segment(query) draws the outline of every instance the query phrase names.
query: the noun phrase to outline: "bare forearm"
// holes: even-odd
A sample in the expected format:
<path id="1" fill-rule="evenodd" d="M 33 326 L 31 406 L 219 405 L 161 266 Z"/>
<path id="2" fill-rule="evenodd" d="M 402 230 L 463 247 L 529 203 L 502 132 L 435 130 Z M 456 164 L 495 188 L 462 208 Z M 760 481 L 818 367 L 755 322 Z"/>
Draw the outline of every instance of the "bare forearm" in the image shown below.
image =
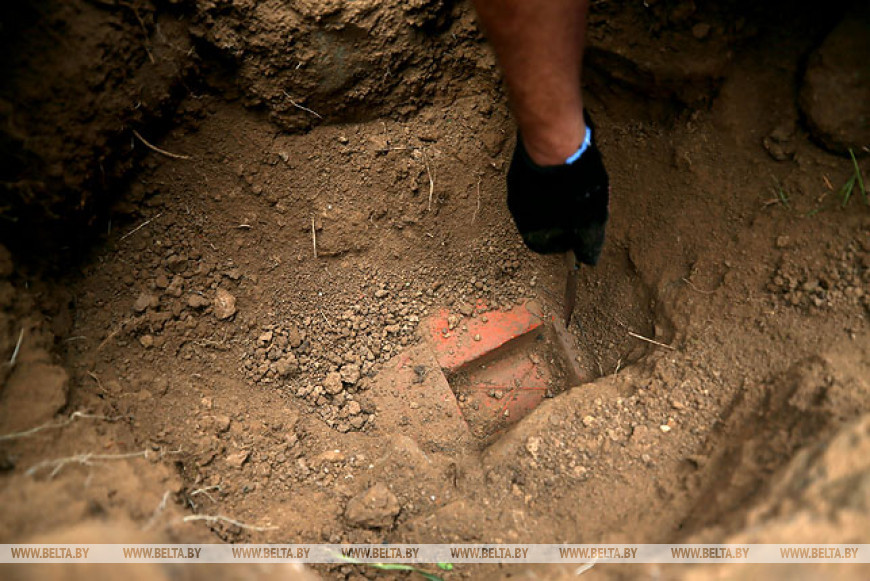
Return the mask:
<path id="1" fill-rule="evenodd" d="M 561 163 L 576 150 L 582 140 L 585 130 L 581 84 L 581 72 L 588 0 L 473 0 L 486 33 L 496 52 L 509 90 L 512 109 L 528 152 L 536 162 L 547 165 Z"/>

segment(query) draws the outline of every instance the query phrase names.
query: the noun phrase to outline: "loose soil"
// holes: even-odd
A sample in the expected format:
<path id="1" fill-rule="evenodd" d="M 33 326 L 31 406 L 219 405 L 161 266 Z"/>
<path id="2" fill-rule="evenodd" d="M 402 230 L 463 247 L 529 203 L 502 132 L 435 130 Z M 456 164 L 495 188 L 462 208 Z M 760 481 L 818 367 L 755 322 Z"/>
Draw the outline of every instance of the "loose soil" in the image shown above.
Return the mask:
<path id="1" fill-rule="evenodd" d="M 586 383 L 560 386 L 528 417 L 484 438 L 432 393 L 451 392 L 426 342 L 426 319 L 447 307 L 458 325 L 534 299 L 548 317 L 562 312 L 564 259 L 534 255 L 523 247 L 504 204 L 504 178 L 515 134 L 495 64 L 467 5 L 440 2 L 283 3 L 125 3 L 80 1 L 61 9 L 49 2 L 22 17 L 33 28 L 115 49 L 101 58 L 81 52 L 58 55 L 24 36 L 15 37 L 26 49 L 3 65 L 18 76 L 2 96 L 5 150 L 18 156 L 4 178 L 3 241 L 14 253 L 0 246 L 0 356 L 0 447 L 0 542 L 69 538 L 137 538 L 187 542 L 862 542 L 869 531 L 866 453 L 870 435 L 870 208 L 857 190 L 846 204 L 839 189 L 854 173 L 853 161 L 818 147 L 797 105 L 804 62 L 846 11 L 833 5 L 824 16 L 733 4 L 703 9 L 690 2 L 593 3 L 587 95 L 612 183 L 611 225 L 599 267 L 583 270 L 569 346 Z M 445 579 L 574 578 L 574 567 L 457 566 Z M 106 75 L 65 98 L 103 111 L 72 114 L 59 94 L 37 87 L 31 65 L 47 87 L 75 86 L 85 80 L 46 73 L 71 70 L 71 58 Z M 586 575 L 603 578 L 728 576 L 733 570 L 596 567 Z M 347 565 L 312 568 L 329 579 L 408 578 L 403 574 Z M 130 87 L 160 70 L 160 97 L 130 101 Z"/>

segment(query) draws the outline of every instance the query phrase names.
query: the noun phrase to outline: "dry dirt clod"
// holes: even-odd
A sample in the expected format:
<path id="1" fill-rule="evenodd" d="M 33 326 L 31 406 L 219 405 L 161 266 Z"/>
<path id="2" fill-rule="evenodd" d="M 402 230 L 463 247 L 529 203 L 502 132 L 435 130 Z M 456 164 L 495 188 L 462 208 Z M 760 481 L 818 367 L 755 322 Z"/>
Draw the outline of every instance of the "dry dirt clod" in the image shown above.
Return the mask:
<path id="1" fill-rule="evenodd" d="M 344 388 L 341 375 L 337 372 L 329 372 L 323 382 L 323 389 L 328 393 L 332 395 L 340 393 Z"/>
<path id="2" fill-rule="evenodd" d="M 174 273 L 179 274 L 185 271 L 187 267 L 188 260 L 186 256 L 172 255 L 167 259 L 167 268 Z"/>
<path id="3" fill-rule="evenodd" d="M 706 39 L 709 35 L 711 31 L 711 26 L 706 23 L 702 22 L 693 26 L 692 31 L 693 36 L 697 39 L 700 40 Z"/>
<path id="4" fill-rule="evenodd" d="M 336 448 L 332 450 L 328 450 L 318 455 L 314 460 L 314 465 L 320 465 L 324 463 L 337 463 L 344 462 L 346 458 L 345 454 Z"/>
<path id="5" fill-rule="evenodd" d="M 218 415 L 214 417 L 214 429 L 216 433 L 223 433 L 230 429 L 231 421 L 231 417 L 224 415 Z"/>
<path id="6" fill-rule="evenodd" d="M 398 500 L 385 484 L 377 483 L 363 493 L 350 500 L 345 511 L 345 516 L 352 525 L 370 528 L 384 528 L 392 525 L 401 508 Z"/>
<path id="7" fill-rule="evenodd" d="M 188 299 L 187 303 L 189 307 L 196 310 L 200 310 L 206 308 L 211 303 L 208 299 L 201 295 L 197 294 L 191 294 Z"/>
<path id="8" fill-rule="evenodd" d="M 133 306 L 134 313 L 144 313 L 149 307 L 152 308 L 156 307 L 158 303 L 157 297 L 147 292 L 143 291 L 137 298 Z"/>
<path id="9" fill-rule="evenodd" d="M 166 289 L 166 293 L 171 296 L 178 298 L 182 296 L 183 292 L 183 284 L 184 280 L 181 276 L 175 275 L 172 280 Z"/>
<path id="10" fill-rule="evenodd" d="M 285 378 L 296 374 L 299 370 L 297 359 L 292 355 L 278 360 L 272 365 L 276 372 L 280 377 Z"/>
<path id="11" fill-rule="evenodd" d="M 226 457 L 226 461 L 229 466 L 235 468 L 241 468 L 248 459 L 250 455 L 250 452 L 243 450 L 239 451 L 231 454 Z"/>
<path id="12" fill-rule="evenodd" d="M 290 346 L 295 349 L 299 347 L 304 339 L 303 335 L 295 325 L 292 324 L 288 325 L 286 330 L 287 334 L 287 339 Z"/>
<path id="13" fill-rule="evenodd" d="M 361 374 L 359 365 L 353 364 L 346 364 L 341 367 L 340 371 L 341 381 L 346 384 L 355 385 L 359 381 Z"/>
<path id="14" fill-rule="evenodd" d="M 526 441 L 525 448 L 534 459 L 538 459 L 538 453 L 540 449 L 542 442 L 542 438 L 534 436 L 530 436 Z"/>
<path id="15" fill-rule="evenodd" d="M 220 320 L 225 320 L 233 316 L 236 312 L 236 298 L 230 293 L 224 289 L 219 288 L 216 293 L 213 303 L 213 311 L 216 317 Z"/>

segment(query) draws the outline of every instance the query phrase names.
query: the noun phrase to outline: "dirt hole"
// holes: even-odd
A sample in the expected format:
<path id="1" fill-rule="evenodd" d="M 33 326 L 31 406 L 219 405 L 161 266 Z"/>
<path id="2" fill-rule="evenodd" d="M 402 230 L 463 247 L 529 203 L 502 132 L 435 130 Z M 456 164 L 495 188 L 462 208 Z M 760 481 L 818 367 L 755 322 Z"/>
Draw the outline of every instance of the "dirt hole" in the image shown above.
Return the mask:
<path id="1" fill-rule="evenodd" d="M 531 412 L 546 398 L 555 396 L 567 389 L 582 384 L 574 357 L 567 344 L 556 337 L 556 331 L 551 323 L 545 322 L 538 327 L 527 331 L 494 350 L 490 351 L 447 374 L 447 379 L 457 398 L 461 412 L 476 436 L 487 443 L 491 442 L 508 427 L 519 421 Z"/>
<path id="2" fill-rule="evenodd" d="M 12 364 L 0 367 L 3 435 L 50 423 L 37 437 L 3 439 L 0 455 L 1 536 L 12 541 L 91 519 L 132 520 L 165 539 L 279 542 L 441 542 L 445 539 L 558 542 L 608 539 L 666 542 L 703 534 L 736 535 L 750 518 L 755 532 L 794 510 L 819 510 L 814 521 L 866 522 L 848 508 L 868 506 L 848 482 L 865 468 L 849 439 L 825 449 L 829 437 L 867 411 L 869 224 L 859 195 L 847 205 L 836 193 L 855 171 L 852 162 L 817 148 L 795 101 L 804 58 L 830 30 L 819 16 L 753 3 L 774 16 L 732 18 L 727 7 L 688 2 L 601 3 L 590 25 L 591 65 L 589 103 L 614 188 L 607 244 L 599 266 L 583 270 L 575 319 L 566 335 L 547 321 L 562 308 L 565 274 L 561 258 L 531 255 L 520 242 L 504 203 L 504 176 L 516 135 L 496 67 L 465 3 L 380 3 L 369 12 L 353 3 L 274 3 L 249 11 L 245 4 L 203 3 L 170 11 L 141 0 L 136 10 L 103 2 L 66 2 L 37 41 L 75 30 L 87 46 L 75 51 L 60 43 L 6 52 L 22 75 L 2 94 L 3 146 L 18 165 L 3 181 L 18 249 L 31 247 L 29 215 L 52 219 L 74 214 L 102 238 L 79 263 L 56 259 L 59 279 L 32 274 L 0 251 L 0 353 Z M 423 323 L 443 309 L 472 325 L 535 299 L 545 322 L 454 368 L 438 363 L 419 338 Z M 391 510 L 365 519 L 346 508 L 374 488 Z M 819 462 L 856 468 L 828 489 L 807 466 Z M 233 63 L 224 70 L 192 57 L 202 42 Z M 191 513 L 226 516 L 250 526 L 183 521 Z M 29 468 L 60 459 L 61 470 L 34 478 Z M 334 578 L 357 578 L 364 573 L 350 566 L 325 569 Z M 118 201 L 110 215 L 90 211 L 95 198 Z M 148 149 L 127 130 L 134 128 L 165 153 Z M 70 104 L 61 108 L 45 95 L 66 95 Z M 96 451 L 106 462 L 74 461 Z M 76 112 L 65 124 L 54 109 Z M 371 40 L 373 51 L 350 49 Z"/>

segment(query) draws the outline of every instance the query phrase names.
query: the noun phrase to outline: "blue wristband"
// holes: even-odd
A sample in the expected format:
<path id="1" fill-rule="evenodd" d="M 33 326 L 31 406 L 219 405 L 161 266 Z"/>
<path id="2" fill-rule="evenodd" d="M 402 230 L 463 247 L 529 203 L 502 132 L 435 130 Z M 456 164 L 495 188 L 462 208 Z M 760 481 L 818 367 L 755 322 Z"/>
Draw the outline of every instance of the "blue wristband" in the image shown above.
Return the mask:
<path id="1" fill-rule="evenodd" d="M 587 124 L 584 140 L 581 145 L 576 152 L 566 159 L 566 164 L 568 165 L 572 164 L 578 160 L 583 154 L 591 144 L 591 130 Z"/>

